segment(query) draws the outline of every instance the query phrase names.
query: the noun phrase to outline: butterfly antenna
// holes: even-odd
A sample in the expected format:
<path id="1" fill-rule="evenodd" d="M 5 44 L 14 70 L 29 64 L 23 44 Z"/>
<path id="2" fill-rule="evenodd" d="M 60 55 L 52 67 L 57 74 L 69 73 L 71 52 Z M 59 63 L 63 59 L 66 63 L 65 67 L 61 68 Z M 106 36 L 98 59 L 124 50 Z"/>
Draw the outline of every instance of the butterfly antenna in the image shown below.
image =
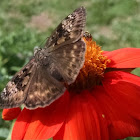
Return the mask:
<path id="1" fill-rule="evenodd" d="M 50 37 L 45 38 L 43 41 L 42 41 L 38 47 L 41 48 L 44 44 L 45 41 L 46 43 L 46 40 Z"/>

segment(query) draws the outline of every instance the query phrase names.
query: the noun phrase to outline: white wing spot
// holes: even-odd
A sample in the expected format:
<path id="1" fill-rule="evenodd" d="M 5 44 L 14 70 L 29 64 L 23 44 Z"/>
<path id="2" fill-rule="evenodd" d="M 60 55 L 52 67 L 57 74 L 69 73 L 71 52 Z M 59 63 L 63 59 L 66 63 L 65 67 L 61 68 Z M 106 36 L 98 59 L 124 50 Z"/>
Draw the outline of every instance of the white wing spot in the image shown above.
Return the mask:
<path id="1" fill-rule="evenodd" d="M 72 49 L 70 53 L 72 57 L 75 57 L 74 49 L 73 51 Z"/>
<path id="2" fill-rule="evenodd" d="M 76 48 L 79 46 L 75 45 L 73 47 L 74 49 L 78 49 Z"/>
<path id="3" fill-rule="evenodd" d="M 34 96 L 32 94 L 28 96 L 30 97 L 28 98 L 33 99 Z"/>
<path id="4" fill-rule="evenodd" d="M 71 61 L 74 62 L 77 60 L 74 58 L 73 57 Z"/>

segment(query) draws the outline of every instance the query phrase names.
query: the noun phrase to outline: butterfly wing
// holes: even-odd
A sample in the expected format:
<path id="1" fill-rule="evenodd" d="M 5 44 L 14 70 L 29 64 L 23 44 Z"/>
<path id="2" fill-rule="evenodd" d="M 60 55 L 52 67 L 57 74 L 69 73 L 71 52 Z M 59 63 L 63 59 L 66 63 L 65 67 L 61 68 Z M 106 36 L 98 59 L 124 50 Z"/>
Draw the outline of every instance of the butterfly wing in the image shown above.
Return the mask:
<path id="1" fill-rule="evenodd" d="M 35 73 L 28 90 L 28 94 L 26 99 L 24 103 L 27 108 L 33 109 L 39 107 L 43 107 L 48 105 L 58 98 L 64 93 L 65 89 L 64 84 L 65 82 L 69 84 L 73 82 L 76 78 L 82 66 L 83 66 L 85 53 L 85 44 L 83 40 L 81 38 L 83 34 L 83 30 L 85 25 L 85 10 L 83 7 L 76 9 L 72 14 L 66 17 L 53 33 L 49 39 L 48 40 L 45 47 L 42 51 L 42 55 L 45 54 L 49 55 L 48 56 L 44 56 L 45 59 L 41 62 L 41 65 L 36 67 L 36 73 Z M 39 58 L 43 58 L 42 56 Z"/>
<path id="2" fill-rule="evenodd" d="M 85 44 L 81 39 L 75 43 L 70 44 L 65 46 L 61 48 L 61 47 L 54 51 L 52 53 L 50 57 L 50 62 L 49 66 L 41 65 L 37 65 L 34 67 L 35 71 L 34 75 L 31 81 L 27 91 L 27 95 L 24 103 L 26 107 L 26 108 L 33 109 L 34 109 L 38 107 L 44 107 L 50 104 L 62 95 L 64 92 L 65 91 L 64 82 L 66 82 L 69 84 L 73 82 L 76 78 L 80 70 L 83 65 L 84 61 L 85 48 Z"/>
<path id="3" fill-rule="evenodd" d="M 86 12 L 84 7 L 79 7 L 81 8 L 76 9 L 73 13 L 67 16 L 58 26 L 49 38 L 46 43 L 45 48 L 49 49 L 48 50 L 48 52 L 50 52 L 58 48 L 58 47 L 62 47 L 62 46 L 73 43 L 77 41 L 82 37 L 84 28 L 85 27 L 86 19 Z"/>
<path id="4" fill-rule="evenodd" d="M 81 39 L 83 35 L 83 31 L 85 26 L 86 18 L 86 12 L 84 7 L 79 7 L 81 8 L 76 9 L 73 13 L 66 17 L 59 25 L 50 37 L 47 42 L 45 48 L 48 54 L 49 52 L 50 54 L 48 58 L 51 61 L 49 67 L 50 67 L 50 71 L 52 76 L 57 79 L 61 78 L 61 81 L 63 81 L 69 84 L 71 84 L 76 78 L 79 72 L 83 65 L 84 61 L 85 53 L 85 49 L 86 49 L 84 41 Z"/>
<path id="5" fill-rule="evenodd" d="M 31 59 L 20 71 L 16 73 L 14 77 L 8 82 L 6 86 L 2 92 L 0 96 L 0 108 L 11 108 L 20 106 L 24 101 L 26 97 L 26 91 L 28 88 L 28 86 L 33 76 L 34 72 L 34 63 L 35 63 L 34 59 Z"/>
<path id="6" fill-rule="evenodd" d="M 0 108 L 4 109 L 5 108 L 12 108 L 21 106 L 23 104 L 27 107 L 25 108 L 34 109 L 38 107 L 43 107 L 48 105 L 58 98 L 59 97 L 64 93 L 65 89 L 64 85 L 52 77 L 49 71 L 48 67 L 43 66 L 39 65 L 38 64 L 35 60 L 36 59 L 33 59 L 23 67 L 7 84 L 0 96 Z"/>
<path id="7" fill-rule="evenodd" d="M 73 83 L 78 75 L 80 70 L 82 67 L 84 62 L 85 54 L 85 44 L 81 39 L 77 41 L 77 42 L 69 44 L 65 46 L 61 47 L 56 50 L 52 52 L 51 59 L 52 61 L 50 67 L 50 71 L 52 76 L 56 79 L 60 81 L 65 82 L 69 84 Z"/>
<path id="8" fill-rule="evenodd" d="M 49 60 L 50 60 L 50 64 L 46 66 L 44 65 L 38 65 L 36 64 L 34 76 L 30 82 L 30 84 L 28 88 L 27 95 L 24 103 L 26 107 L 26 108 L 33 109 L 37 108 L 38 107 L 44 107 L 50 104 L 62 95 L 64 92 L 65 91 L 64 82 L 66 82 L 69 84 L 73 82 L 76 78 L 80 70 L 83 65 L 84 61 L 85 48 L 85 44 L 81 39 L 75 43 L 70 44 L 65 46 L 61 48 L 61 47 L 54 51 L 52 53 Z"/>
<path id="9" fill-rule="evenodd" d="M 36 68 L 34 76 L 31 81 L 27 92 L 27 96 L 24 103 L 25 107 L 30 109 L 34 109 L 38 107 L 44 107 L 50 104 L 64 93 L 65 89 L 64 85 L 51 76 L 49 71 L 48 67 L 43 66 L 39 65 L 36 65 L 35 70 Z"/>

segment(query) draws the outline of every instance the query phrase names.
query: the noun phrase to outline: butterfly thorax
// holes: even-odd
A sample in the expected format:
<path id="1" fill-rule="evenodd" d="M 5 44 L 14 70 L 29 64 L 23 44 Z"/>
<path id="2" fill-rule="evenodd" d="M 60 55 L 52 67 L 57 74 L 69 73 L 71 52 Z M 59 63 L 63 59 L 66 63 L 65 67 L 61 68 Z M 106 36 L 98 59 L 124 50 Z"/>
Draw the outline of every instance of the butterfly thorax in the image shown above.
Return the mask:
<path id="1" fill-rule="evenodd" d="M 34 51 L 34 56 L 36 63 L 41 64 L 39 65 L 44 65 L 45 66 L 49 64 L 49 59 L 48 61 L 49 57 L 48 58 L 49 54 L 46 49 L 42 48 L 39 48 Z"/>

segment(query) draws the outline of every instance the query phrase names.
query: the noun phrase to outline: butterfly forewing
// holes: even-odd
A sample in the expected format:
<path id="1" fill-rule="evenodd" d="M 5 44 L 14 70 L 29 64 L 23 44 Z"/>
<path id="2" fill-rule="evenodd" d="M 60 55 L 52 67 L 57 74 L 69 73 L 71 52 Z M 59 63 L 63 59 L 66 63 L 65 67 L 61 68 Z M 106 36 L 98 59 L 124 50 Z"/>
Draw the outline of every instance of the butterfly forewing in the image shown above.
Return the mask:
<path id="1" fill-rule="evenodd" d="M 85 52 L 85 44 L 83 40 L 82 41 L 83 31 L 85 26 L 86 16 L 85 10 L 83 7 L 76 9 L 73 13 L 68 16 L 61 22 L 53 33 L 49 38 L 46 43 L 44 48 L 35 51 L 33 59 L 17 73 L 7 85 L 3 91 L 0 97 L 0 108 L 11 108 L 19 106 L 22 104 L 24 104 L 26 108 L 33 109 L 40 107 L 44 107 L 50 104 L 58 98 L 65 92 L 65 88 L 64 83 L 70 84 L 75 81 L 76 77 L 77 77 L 79 72 L 82 67 L 84 62 Z"/>
<path id="2" fill-rule="evenodd" d="M 81 39 L 77 41 L 77 42 L 69 44 L 61 48 L 61 47 L 53 52 L 51 56 L 52 64 L 54 63 L 56 65 L 52 65 L 54 66 L 53 70 L 58 71 L 61 75 L 62 76 L 61 79 L 63 78 L 63 81 L 65 81 L 69 84 L 71 84 L 76 78 L 82 66 L 83 66 L 85 53 L 85 44 Z M 51 71 L 52 76 L 54 74 L 53 72 L 55 71 Z M 51 66 L 50 64 L 50 68 L 51 70 Z M 58 61 L 59 59 L 60 63 Z"/>
<path id="3" fill-rule="evenodd" d="M 2 92 L 0 98 L 0 108 L 8 108 L 17 107 L 21 105 L 24 101 L 27 95 L 26 89 L 28 89 L 28 86 L 34 74 L 34 59 L 33 59 L 28 63 L 18 72 L 16 74 L 8 83 Z"/>
<path id="4" fill-rule="evenodd" d="M 73 43 L 80 39 L 82 36 L 85 25 L 86 19 L 86 13 L 84 7 L 79 7 L 81 8 L 76 9 L 73 13 L 67 16 L 58 26 L 49 38 L 46 43 L 46 44 L 45 48 L 49 48 L 48 51 L 50 51 L 54 49 L 56 49 L 61 46 Z"/>

